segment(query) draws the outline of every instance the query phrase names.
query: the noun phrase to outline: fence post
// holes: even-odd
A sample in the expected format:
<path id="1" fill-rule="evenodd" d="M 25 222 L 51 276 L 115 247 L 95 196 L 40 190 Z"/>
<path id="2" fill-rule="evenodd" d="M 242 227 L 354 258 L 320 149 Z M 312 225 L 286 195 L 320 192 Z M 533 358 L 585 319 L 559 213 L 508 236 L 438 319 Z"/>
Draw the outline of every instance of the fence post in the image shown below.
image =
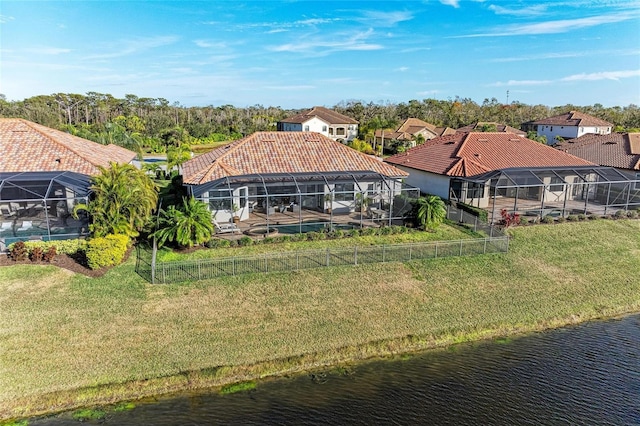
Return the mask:
<path id="1" fill-rule="evenodd" d="M 462 256 L 463 248 L 463 244 L 464 240 L 460 240 L 460 247 L 459 256 Z"/>
<path id="2" fill-rule="evenodd" d="M 358 266 L 358 255 L 357 248 L 359 247 L 355 246 L 354 247 L 354 265 Z"/>
<path id="3" fill-rule="evenodd" d="M 386 259 L 386 245 L 383 245 L 382 262 L 384 263 Z"/>
<path id="4" fill-rule="evenodd" d="M 166 278 L 165 269 L 165 265 L 166 264 L 162 263 L 162 283 L 165 284 L 166 284 Z"/>
<path id="5" fill-rule="evenodd" d="M 412 245 L 410 245 L 409 248 L 409 261 L 413 260 L 412 259 Z"/>
<path id="6" fill-rule="evenodd" d="M 300 252 L 296 251 L 296 270 L 299 270 L 299 253 Z"/>
<path id="7" fill-rule="evenodd" d="M 264 259 L 264 264 L 265 272 L 269 272 L 268 269 L 268 261 L 266 253 Z"/>
<path id="8" fill-rule="evenodd" d="M 475 216 L 474 221 L 474 232 L 477 232 L 478 218 L 478 216 Z"/>
<path id="9" fill-rule="evenodd" d="M 435 258 L 439 257 L 438 256 L 438 242 L 436 242 L 435 245 Z"/>
<path id="10" fill-rule="evenodd" d="M 483 254 L 486 254 L 487 244 L 488 239 L 486 237 L 484 240 L 484 245 Z"/>
<path id="11" fill-rule="evenodd" d="M 236 274 L 236 264 L 235 259 L 236 261 L 235 255 L 232 259 L 232 275 L 235 276 Z"/>
<path id="12" fill-rule="evenodd" d="M 198 261 L 197 265 L 198 273 L 198 279 L 200 280 L 202 279 L 201 272 L 201 261 Z"/>

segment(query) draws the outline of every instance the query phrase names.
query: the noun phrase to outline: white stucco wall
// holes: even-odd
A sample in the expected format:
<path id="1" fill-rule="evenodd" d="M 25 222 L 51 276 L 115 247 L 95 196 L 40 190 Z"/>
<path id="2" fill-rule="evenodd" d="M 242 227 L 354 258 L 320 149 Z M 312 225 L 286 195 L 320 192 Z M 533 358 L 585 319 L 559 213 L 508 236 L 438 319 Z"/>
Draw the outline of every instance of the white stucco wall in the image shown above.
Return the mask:
<path id="1" fill-rule="evenodd" d="M 421 192 L 436 195 L 445 200 L 449 200 L 449 193 L 450 181 L 449 177 L 441 175 L 409 168 L 397 165 L 394 166 L 410 174 L 405 180 L 406 184 L 419 188 Z"/>
<path id="2" fill-rule="evenodd" d="M 555 137 L 559 136 L 565 139 L 572 139 L 588 134 L 610 134 L 612 129 L 609 127 L 600 127 L 584 126 L 580 127 L 576 126 L 563 126 L 541 125 L 537 125 L 537 132 L 538 136 L 545 136 L 547 139 L 547 143 L 551 145 L 555 143 Z"/>

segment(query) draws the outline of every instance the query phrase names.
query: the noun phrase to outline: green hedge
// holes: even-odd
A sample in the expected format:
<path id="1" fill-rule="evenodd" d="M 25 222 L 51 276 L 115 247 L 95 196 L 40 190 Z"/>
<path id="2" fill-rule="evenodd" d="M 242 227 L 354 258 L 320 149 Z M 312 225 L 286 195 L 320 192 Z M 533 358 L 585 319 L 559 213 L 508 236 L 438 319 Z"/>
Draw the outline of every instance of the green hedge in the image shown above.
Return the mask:
<path id="1" fill-rule="evenodd" d="M 78 252 L 81 252 L 85 250 L 88 241 L 84 239 L 71 239 L 69 240 L 36 241 L 25 241 L 24 244 L 29 254 L 37 247 L 41 249 L 45 252 L 51 247 L 56 247 L 56 254 L 61 254 L 72 255 Z M 15 243 L 13 243 L 8 246 L 9 251 Z"/>
<path id="2" fill-rule="evenodd" d="M 458 202 L 456 204 L 457 208 L 458 208 L 471 214 L 480 217 L 478 218 L 484 222 L 488 222 L 488 211 L 483 209 L 466 204 Z"/>
<path id="3" fill-rule="evenodd" d="M 130 241 L 128 236 L 115 234 L 111 234 L 104 237 L 100 237 L 94 238 L 88 241 L 85 253 L 88 266 L 92 269 L 98 269 L 109 266 L 114 266 L 121 263 L 126 253 Z"/>

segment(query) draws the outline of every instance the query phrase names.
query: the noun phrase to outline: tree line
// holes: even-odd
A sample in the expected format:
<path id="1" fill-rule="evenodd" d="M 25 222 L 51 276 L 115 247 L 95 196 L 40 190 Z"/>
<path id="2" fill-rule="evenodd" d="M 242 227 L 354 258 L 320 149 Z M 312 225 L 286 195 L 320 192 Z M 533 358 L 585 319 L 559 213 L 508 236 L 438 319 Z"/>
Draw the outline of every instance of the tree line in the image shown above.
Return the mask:
<path id="1" fill-rule="evenodd" d="M 241 108 L 232 105 L 188 107 L 162 98 L 149 98 L 128 94 L 123 98 L 90 91 L 84 95 L 63 93 L 36 96 L 17 101 L 9 101 L 0 93 L 0 116 L 22 118 L 105 144 L 114 143 L 131 149 L 165 153 L 169 148 L 187 145 L 207 144 L 237 139 L 257 131 L 275 130 L 277 122 L 304 110 L 258 105 Z M 457 98 L 447 100 L 427 99 L 397 103 L 385 102 L 378 103 L 355 100 L 342 101 L 331 108 L 360 122 L 360 140 L 369 140 L 375 130 L 384 127 L 393 128 L 409 117 L 419 118 L 436 126 L 458 128 L 478 121 L 495 122 L 519 128 L 522 123 L 576 110 L 613 123 L 617 131 L 637 131 L 640 127 L 640 108 L 636 105 L 605 107 L 599 103 L 589 106 L 566 105 L 553 107 L 542 105 L 528 105 L 515 101 L 505 105 L 494 98 L 485 100 L 480 104 L 468 98 Z"/>

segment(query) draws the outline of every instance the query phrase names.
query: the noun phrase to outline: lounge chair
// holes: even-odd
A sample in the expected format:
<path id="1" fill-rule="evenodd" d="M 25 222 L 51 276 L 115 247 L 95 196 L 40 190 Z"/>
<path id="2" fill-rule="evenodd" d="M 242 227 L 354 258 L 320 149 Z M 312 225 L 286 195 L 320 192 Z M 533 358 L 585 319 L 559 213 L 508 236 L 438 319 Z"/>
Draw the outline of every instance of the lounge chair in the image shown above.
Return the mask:
<path id="1" fill-rule="evenodd" d="M 26 231 L 32 228 L 33 226 L 32 221 L 23 221 L 21 227 L 16 229 L 16 232 L 25 231 Z"/>
<path id="2" fill-rule="evenodd" d="M 215 220 L 213 220 L 213 223 L 216 229 L 217 234 L 218 233 L 228 233 L 241 232 L 239 228 L 237 227 L 235 223 L 227 223 L 221 224 L 219 223 Z"/>
<path id="3" fill-rule="evenodd" d="M 2 232 L 9 231 L 12 229 L 13 223 L 11 222 L 2 222 L 1 226 L 0 227 L 0 233 Z"/>

